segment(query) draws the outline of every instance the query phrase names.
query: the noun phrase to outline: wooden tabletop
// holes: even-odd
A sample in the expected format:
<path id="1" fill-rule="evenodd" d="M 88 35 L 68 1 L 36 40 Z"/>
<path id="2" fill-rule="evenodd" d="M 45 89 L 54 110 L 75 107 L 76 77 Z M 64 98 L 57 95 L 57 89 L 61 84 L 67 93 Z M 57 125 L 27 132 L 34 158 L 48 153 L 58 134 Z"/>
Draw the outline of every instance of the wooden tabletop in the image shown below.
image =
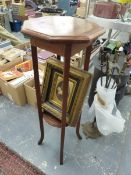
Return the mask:
<path id="1" fill-rule="evenodd" d="M 46 40 L 50 42 L 56 41 L 59 42 L 70 42 L 75 43 L 94 40 L 95 39 L 99 36 L 105 32 L 104 28 L 94 23 L 87 20 L 74 17 L 66 16 L 44 16 L 46 17 L 35 18 L 37 19 L 32 19 L 25 21 L 23 26 L 22 28 L 22 32 L 25 34 L 31 36 L 29 37 L 33 37 Z"/>

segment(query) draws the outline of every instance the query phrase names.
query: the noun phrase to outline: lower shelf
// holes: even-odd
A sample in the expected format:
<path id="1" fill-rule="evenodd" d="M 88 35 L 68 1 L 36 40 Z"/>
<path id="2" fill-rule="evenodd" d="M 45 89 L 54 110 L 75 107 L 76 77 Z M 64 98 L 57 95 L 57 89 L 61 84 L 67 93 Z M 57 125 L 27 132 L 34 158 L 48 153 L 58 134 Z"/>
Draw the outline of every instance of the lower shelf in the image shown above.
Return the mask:
<path id="1" fill-rule="evenodd" d="M 45 122 L 52 126 L 59 128 L 61 128 L 62 124 L 61 120 L 58 119 L 49 113 L 45 112 L 43 114 L 43 118 Z M 66 128 L 68 125 L 69 124 L 66 124 Z"/>

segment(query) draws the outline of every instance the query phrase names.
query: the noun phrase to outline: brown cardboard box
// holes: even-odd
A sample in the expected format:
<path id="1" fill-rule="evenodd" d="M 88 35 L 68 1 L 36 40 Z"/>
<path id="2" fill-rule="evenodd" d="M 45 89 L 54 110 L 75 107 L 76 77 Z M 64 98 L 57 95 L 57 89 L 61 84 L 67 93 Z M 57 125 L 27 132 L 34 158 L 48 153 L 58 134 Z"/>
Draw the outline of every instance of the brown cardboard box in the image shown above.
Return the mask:
<path id="1" fill-rule="evenodd" d="M 0 82 L 2 94 L 6 96 L 7 97 L 16 104 L 21 106 L 26 104 L 26 100 L 27 102 L 26 98 L 24 86 L 24 84 L 22 84 L 18 86 L 13 86 L 11 85 L 7 82 L 0 79 Z"/>
<path id="2" fill-rule="evenodd" d="M 25 42 L 25 43 L 17 45 L 14 47 L 22 50 L 24 50 L 29 47 L 31 46 L 30 42 Z"/>
<path id="3" fill-rule="evenodd" d="M 81 17 L 85 17 L 85 9 L 86 11 L 85 7 L 81 6 L 78 8 L 77 7 L 76 15 Z"/>
<path id="4" fill-rule="evenodd" d="M 10 82 L 5 81 L 1 79 L 0 80 L 0 87 L 3 95 L 5 95 L 7 97 L 16 104 L 21 106 L 26 104 L 27 101 L 25 93 L 24 84 L 25 83 L 22 83 L 16 86 L 11 85 Z M 14 67 L 16 64 L 11 64 L 8 68 L 7 66 L 7 70 L 10 68 Z M 19 63 L 22 63 L 22 60 L 19 60 Z"/>
<path id="5" fill-rule="evenodd" d="M 31 106 L 36 106 L 37 104 L 36 95 L 35 84 L 34 79 L 31 79 L 29 80 L 24 83 L 25 91 L 27 99 L 28 104 L 33 105 Z M 39 64 L 39 68 L 40 70 L 44 70 L 45 72 L 45 65 L 43 65 Z M 42 86 L 40 86 L 40 87 L 42 91 Z"/>
<path id="6" fill-rule="evenodd" d="M 18 64 L 22 62 L 23 60 L 23 59 L 19 57 L 13 60 L 14 61 L 9 62 L 2 66 L 0 66 L 0 71 L 4 71 L 9 69 Z"/>
<path id="7" fill-rule="evenodd" d="M 31 47 L 31 43 L 29 42 L 24 42 L 26 43 L 20 44 L 15 46 L 15 48 L 26 51 L 26 54 L 23 59 L 25 60 L 23 61 L 28 60 L 32 60 Z"/>
<path id="8" fill-rule="evenodd" d="M 22 50 L 25 50 L 25 52 L 27 48 L 31 48 L 31 44 L 29 40 L 28 42 L 27 42 L 20 44 L 19 44 L 14 47 Z M 38 53 L 41 49 L 39 48 L 37 48 Z"/>
<path id="9" fill-rule="evenodd" d="M 37 103 L 36 96 L 35 84 L 34 79 L 31 79 L 24 84 L 26 96 L 27 98 L 27 102 L 28 104 L 36 107 Z M 42 91 L 42 86 L 40 86 L 40 90 Z"/>
<path id="10" fill-rule="evenodd" d="M 26 51 L 27 54 L 24 56 L 24 60 L 32 60 L 31 47 L 31 46 L 30 42 L 26 42 L 22 44 L 20 44 L 14 47 L 25 51 Z M 51 53 L 52 52 L 45 51 L 45 53 L 43 52 L 41 48 L 37 48 L 38 57 L 43 55 L 44 56 L 45 55 L 45 58 L 42 59 L 38 58 L 38 63 L 42 65 L 46 65 L 45 64 L 47 58 L 46 57 L 55 57 L 55 54 Z"/>
<path id="11" fill-rule="evenodd" d="M 20 2 L 21 3 L 12 3 L 13 15 L 15 15 L 24 16 L 25 14 L 25 4 Z"/>
<path id="12" fill-rule="evenodd" d="M 32 79 L 28 81 L 24 84 L 27 100 L 28 104 L 33 105 L 31 106 L 36 106 L 37 102 L 36 97 L 36 91 L 34 87 L 35 86 L 34 83 L 34 79 Z"/>
<path id="13" fill-rule="evenodd" d="M 20 58 L 18 58 L 2 66 L 0 66 L 0 71 L 5 71 L 13 67 L 17 64 L 21 63 L 23 61 L 22 58 L 18 57 Z M 6 91 L 3 87 L 3 91 L 3 93 L 1 86 L 1 81 L 0 84 L 0 90 L 2 94 Z"/>
<path id="14" fill-rule="evenodd" d="M 24 83 L 22 83 L 16 86 L 11 85 L 9 82 L 5 81 L 4 82 L 1 78 L 0 80 L 0 85 L 3 96 L 4 95 L 7 97 L 16 104 L 21 106 L 25 105 L 27 101 L 25 93 Z"/>
<path id="15" fill-rule="evenodd" d="M 7 96 L 7 86 L 6 82 L 0 79 L 0 85 L 1 93 L 6 96 Z"/>

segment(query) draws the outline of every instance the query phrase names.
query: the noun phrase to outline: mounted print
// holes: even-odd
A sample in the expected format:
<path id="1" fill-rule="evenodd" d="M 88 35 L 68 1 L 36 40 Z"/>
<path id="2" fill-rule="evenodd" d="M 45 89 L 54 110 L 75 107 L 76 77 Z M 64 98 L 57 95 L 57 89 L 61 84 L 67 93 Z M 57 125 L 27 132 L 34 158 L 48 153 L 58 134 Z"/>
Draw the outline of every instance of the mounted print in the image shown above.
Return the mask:
<path id="1" fill-rule="evenodd" d="M 54 59 L 49 59 L 46 64 L 46 69 L 45 76 L 42 89 L 42 107 L 43 111 L 47 111 L 55 117 L 60 120 L 62 119 L 62 109 L 63 89 L 63 66 L 64 66 L 62 62 Z M 67 124 L 71 126 L 75 126 L 78 119 L 79 118 L 82 107 L 88 88 L 90 82 L 91 76 L 87 71 L 82 70 L 72 67 L 70 67 L 69 84 L 68 94 L 67 107 L 67 113 L 66 120 Z"/>

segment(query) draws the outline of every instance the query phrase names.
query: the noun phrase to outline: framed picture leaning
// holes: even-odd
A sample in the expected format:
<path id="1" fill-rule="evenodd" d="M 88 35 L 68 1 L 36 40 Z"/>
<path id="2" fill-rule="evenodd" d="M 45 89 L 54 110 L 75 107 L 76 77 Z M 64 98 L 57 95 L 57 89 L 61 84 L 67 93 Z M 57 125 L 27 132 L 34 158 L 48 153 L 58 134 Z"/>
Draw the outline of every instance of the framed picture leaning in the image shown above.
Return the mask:
<path id="1" fill-rule="evenodd" d="M 47 111 L 48 112 L 58 119 L 61 120 L 62 114 L 62 100 L 63 90 L 62 92 L 63 86 L 63 63 L 60 61 L 53 59 L 49 59 L 46 64 L 45 78 L 44 79 L 42 90 L 42 107 L 43 111 Z M 79 68 L 70 67 L 69 86 L 68 92 L 67 109 L 67 115 L 66 120 L 67 124 L 71 126 L 75 126 L 78 119 L 80 115 L 83 103 L 87 92 L 91 77 L 91 74 L 86 71 L 78 69 Z"/>

